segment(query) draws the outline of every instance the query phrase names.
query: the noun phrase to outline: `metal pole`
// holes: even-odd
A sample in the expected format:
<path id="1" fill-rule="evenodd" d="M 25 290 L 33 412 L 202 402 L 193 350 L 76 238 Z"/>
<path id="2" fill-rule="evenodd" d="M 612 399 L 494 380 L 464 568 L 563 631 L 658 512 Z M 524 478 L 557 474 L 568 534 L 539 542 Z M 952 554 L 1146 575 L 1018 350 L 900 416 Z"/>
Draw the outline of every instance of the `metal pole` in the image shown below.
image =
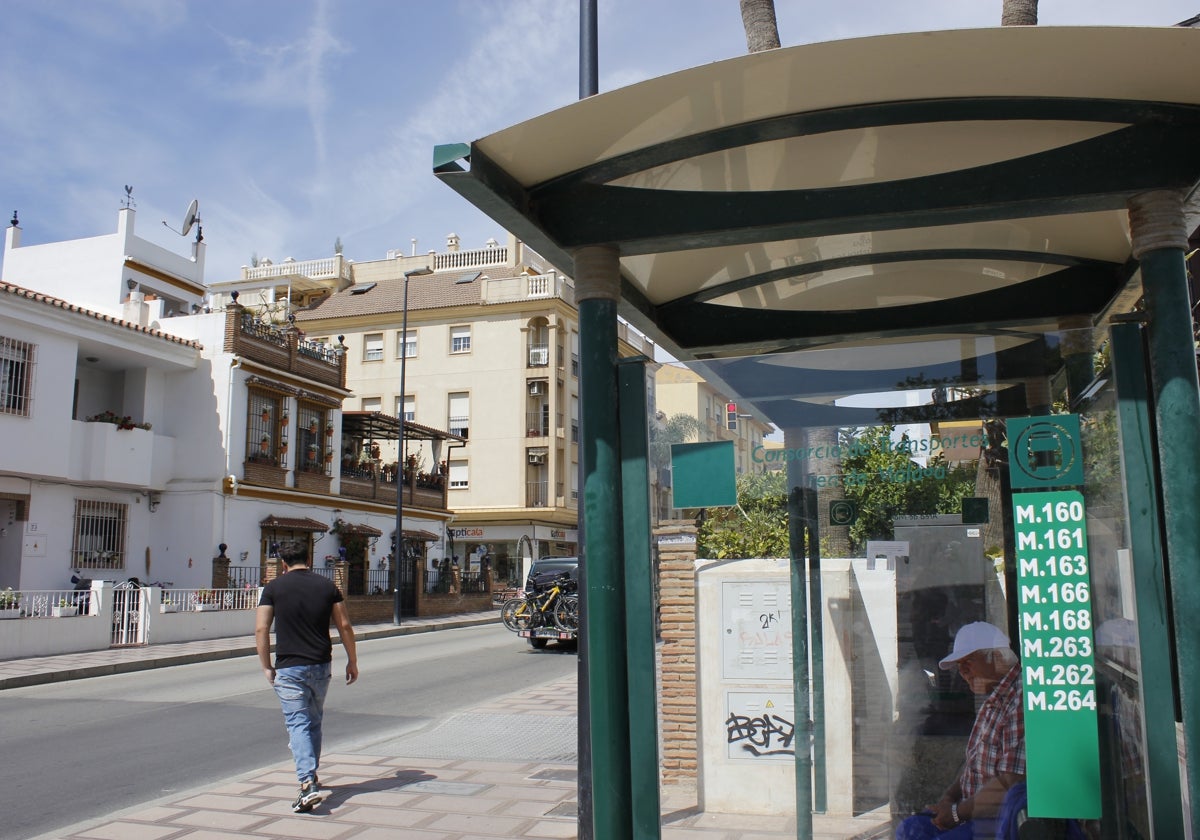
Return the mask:
<path id="1" fill-rule="evenodd" d="M 393 620 L 395 625 L 401 625 L 401 563 L 407 560 L 404 548 L 402 523 L 403 515 L 404 436 L 405 426 L 405 408 L 407 343 L 408 303 L 409 281 L 412 276 L 432 274 L 432 270 L 427 267 L 405 271 L 403 278 L 403 289 L 400 383 L 397 454 L 397 469 L 394 478 L 396 493 L 395 520 L 395 543 L 393 553 L 394 579 L 393 604 Z"/>
<path id="2" fill-rule="evenodd" d="M 393 553 L 393 560 L 395 583 L 393 593 L 393 621 L 396 626 L 401 625 L 401 563 L 406 560 L 403 544 L 403 532 L 402 528 L 403 510 L 404 442 L 404 431 L 405 427 L 404 406 L 406 382 L 406 361 L 407 355 L 405 346 L 407 331 L 408 307 L 408 296 L 410 272 L 405 272 L 403 280 L 403 295 L 399 408 L 398 419 L 397 467 L 394 477 L 396 494 L 395 517 L 395 541 Z"/>
<path id="3" fill-rule="evenodd" d="M 1128 204 L 1134 256 L 1140 265 L 1147 310 L 1150 368 L 1153 390 L 1167 553 L 1186 753 L 1187 802 L 1200 803 L 1200 622 L 1194 619 L 1196 604 L 1200 602 L 1200 542 L 1200 475 L 1195 468 L 1196 453 L 1200 451 L 1200 391 L 1184 256 L 1187 244 L 1181 192 L 1157 191 L 1135 196 Z M 1192 836 L 1200 836 L 1200 808 L 1191 807 Z"/>
<path id="4" fill-rule="evenodd" d="M 579 98 L 583 99 L 598 93 L 598 52 L 597 7 L 596 0 L 580 0 L 580 67 Z"/>
<path id="5" fill-rule="evenodd" d="M 618 366 L 619 408 L 623 531 L 624 547 L 627 662 L 629 693 L 631 819 L 634 835 L 640 840 L 656 840 L 661 837 L 656 666 L 653 586 L 651 556 L 646 375 L 646 357 L 623 360 Z"/>
<path id="6" fill-rule="evenodd" d="M 629 775 L 629 721 L 623 568 L 617 370 L 617 299 L 619 292 L 619 266 L 616 248 L 590 245 L 574 253 L 576 292 L 580 325 L 582 435 L 580 459 L 583 476 L 583 519 L 586 538 L 582 555 L 586 581 L 583 629 L 587 639 L 587 675 L 590 715 L 591 776 L 585 776 L 586 768 L 580 767 L 580 787 L 591 781 L 593 836 L 602 840 L 631 840 L 631 796 Z"/>
<path id="7" fill-rule="evenodd" d="M 809 689 L 809 631 L 807 611 L 809 603 L 805 539 L 809 532 L 805 524 L 804 488 L 793 486 L 788 495 L 788 519 L 790 562 L 790 606 L 792 630 L 793 684 L 795 717 L 793 742 L 795 774 L 796 836 L 800 840 L 810 840 L 813 835 L 812 812 L 813 807 L 810 698 Z"/>
<path id="8" fill-rule="evenodd" d="M 588 619 L 587 590 L 587 565 L 584 547 L 587 537 L 585 517 L 580 514 L 578 523 L 580 610 L 579 616 L 577 709 L 578 719 L 578 759 L 579 774 L 577 788 L 578 812 L 578 840 L 593 840 L 593 815 L 591 760 L 591 710 L 590 703 Z M 579 14 L 580 18 L 579 99 L 587 98 L 598 93 L 597 5 L 595 0 L 580 0 Z M 580 474 L 579 487 L 584 488 L 586 481 L 586 465 L 581 457 L 579 467 Z M 581 330 L 584 319 L 582 306 L 579 307 Z"/>

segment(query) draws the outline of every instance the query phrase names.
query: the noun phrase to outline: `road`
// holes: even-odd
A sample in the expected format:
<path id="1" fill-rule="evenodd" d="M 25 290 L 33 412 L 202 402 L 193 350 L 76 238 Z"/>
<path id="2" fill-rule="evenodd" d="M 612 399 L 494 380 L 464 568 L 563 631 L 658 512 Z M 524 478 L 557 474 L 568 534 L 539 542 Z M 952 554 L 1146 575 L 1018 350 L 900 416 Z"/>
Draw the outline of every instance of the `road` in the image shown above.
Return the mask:
<path id="1" fill-rule="evenodd" d="M 5 806 L 0 834 L 12 840 L 28 838 L 185 790 L 218 782 L 290 758 L 283 721 L 275 697 L 253 657 L 240 658 L 0 691 L 0 788 Z M 349 688 L 339 678 L 346 660 L 339 646 L 334 649 L 334 680 L 326 703 L 325 748 L 327 752 L 354 749 L 424 729 L 458 711 L 519 690 L 574 674 L 578 663 L 572 651 L 533 651 L 498 624 L 359 642 L 360 680 Z"/>

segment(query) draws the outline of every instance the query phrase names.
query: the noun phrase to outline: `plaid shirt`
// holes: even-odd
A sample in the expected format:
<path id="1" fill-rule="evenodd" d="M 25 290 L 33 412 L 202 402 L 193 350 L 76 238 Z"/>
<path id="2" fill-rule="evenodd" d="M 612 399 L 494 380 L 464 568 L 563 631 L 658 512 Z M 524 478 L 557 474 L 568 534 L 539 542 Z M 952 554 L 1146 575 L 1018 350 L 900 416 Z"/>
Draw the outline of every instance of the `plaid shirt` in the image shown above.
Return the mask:
<path id="1" fill-rule="evenodd" d="M 966 746 L 966 763 L 960 781 L 963 799 L 969 798 L 987 782 L 1001 773 L 1025 774 L 1026 768 L 1021 674 L 1019 662 L 1006 674 L 980 708 Z"/>

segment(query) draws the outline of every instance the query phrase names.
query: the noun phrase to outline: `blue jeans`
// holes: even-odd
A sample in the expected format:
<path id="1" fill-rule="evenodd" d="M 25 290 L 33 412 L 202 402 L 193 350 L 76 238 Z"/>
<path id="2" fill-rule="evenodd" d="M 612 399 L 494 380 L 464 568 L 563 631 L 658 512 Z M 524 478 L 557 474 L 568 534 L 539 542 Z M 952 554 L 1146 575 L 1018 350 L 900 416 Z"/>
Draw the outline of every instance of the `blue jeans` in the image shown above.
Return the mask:
<path id="1" fill-rule="evenodd" d="M 314 779 L 321 755 L 323 706 L 331 678 L 332 663 L 323 664 L 294 666 L 277 669 L 274 685 L 274 689 L 280 701 L 289 737 L 289 746 L 293 755 L 297 776 L 301 784 Z"/>

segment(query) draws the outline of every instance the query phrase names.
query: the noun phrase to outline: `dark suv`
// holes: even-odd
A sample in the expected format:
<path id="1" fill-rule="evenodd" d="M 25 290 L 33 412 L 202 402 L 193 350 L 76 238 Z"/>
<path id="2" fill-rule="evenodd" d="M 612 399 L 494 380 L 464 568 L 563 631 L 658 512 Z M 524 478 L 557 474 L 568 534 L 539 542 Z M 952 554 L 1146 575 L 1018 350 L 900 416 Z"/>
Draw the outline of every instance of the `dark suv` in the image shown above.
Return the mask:
<path id="1" fill-rule="evenodd" d="M 538 585 L 544 586 L 546 582 L 553 580 L 553 576 L 565 571 L 569 573 L 572 580 L 578 583 L 578 557 L 545 557 L 533 561 L 531 565 L 529 575 L 525 581 L 524 592 L 533 592 Z"/>

